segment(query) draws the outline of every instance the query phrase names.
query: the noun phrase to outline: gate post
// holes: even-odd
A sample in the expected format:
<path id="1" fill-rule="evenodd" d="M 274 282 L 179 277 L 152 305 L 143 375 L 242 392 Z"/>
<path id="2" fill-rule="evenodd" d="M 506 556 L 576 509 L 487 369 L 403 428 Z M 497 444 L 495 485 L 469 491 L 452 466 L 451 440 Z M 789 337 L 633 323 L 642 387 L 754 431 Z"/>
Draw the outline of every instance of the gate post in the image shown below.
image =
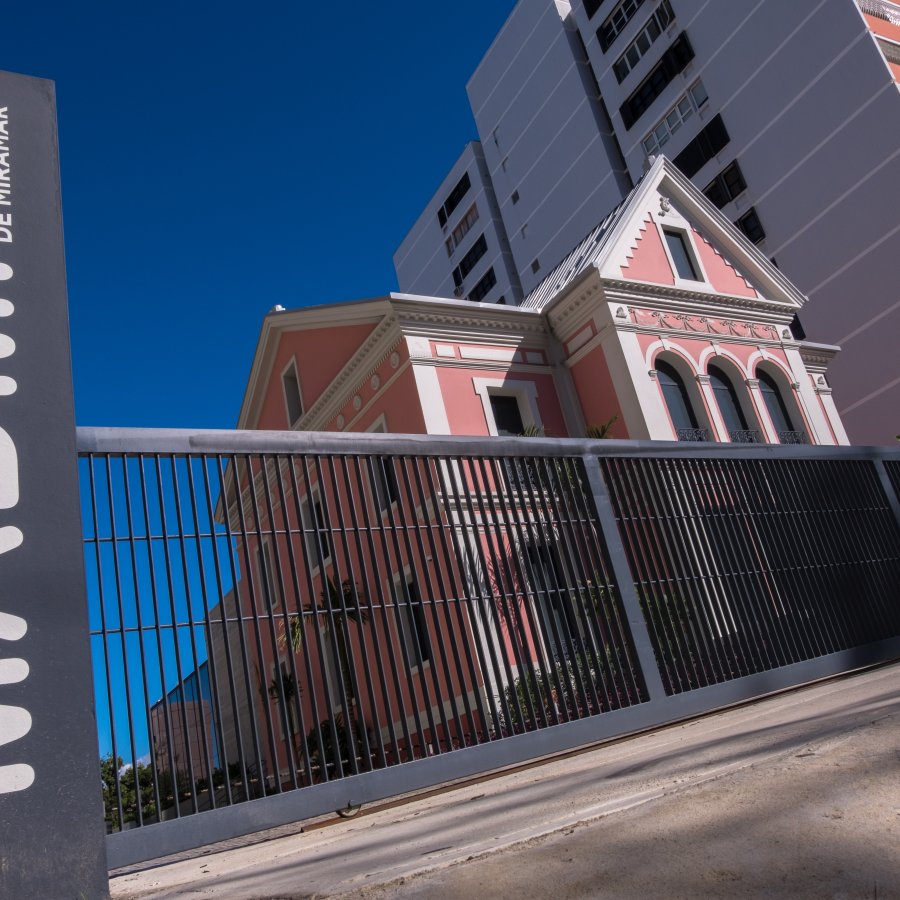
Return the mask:
<path id="1" fill-rule="evenodd" d="M 600 527 L 608 549 L 610 561 L 643 675 L 650 701 L 662 701 L 667 697 L 653 649 L 646 622 L 634 584 L 634 580 L 616 520 L 609 495 L 596 455 L 586 455 L 582 457 L 592 494 Z"/>
<path id="2" fill-rule="evenodd" d="M 104 898 L 108 890 L 81 530 L 60 199 L 54 85 L 45 80 L 0 72 L 0 897 L 24 900 L 55 897 Z"/>

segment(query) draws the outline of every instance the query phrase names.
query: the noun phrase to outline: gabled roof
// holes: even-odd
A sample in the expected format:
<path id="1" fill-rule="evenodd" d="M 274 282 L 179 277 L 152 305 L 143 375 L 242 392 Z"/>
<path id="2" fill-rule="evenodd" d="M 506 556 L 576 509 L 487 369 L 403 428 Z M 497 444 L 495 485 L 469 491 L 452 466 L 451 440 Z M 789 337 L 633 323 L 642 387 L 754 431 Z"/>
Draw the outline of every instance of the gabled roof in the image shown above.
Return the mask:
<path id="1" fill-rule="evenodd" d="M 624 200 L 597 225 L 565 258 L 521 303 L 520 307 L 540 310 L 583 272 L 594 264 L 619 218 L 626 213 L 630 199 L 638 188 L 636 186 Z"/>
<path id="2" fill-rule="evenodd" d="M 681 208 L 688 218 L 710 235 L 721 249 L 727 252 L 744 274 L 763 289 L 767 296 L 797 309 L 805 303 L 806 298 L 705 196 L 666 156 L 658 156 L 624 201 L 605 217 L 523 301 L 520 307 L 544 312 L 581 276 L 590 269 L 611 271 L 609 264 L 623 239 L 628 238 L 642 220 L 649 196 L 656 191 L 662 192 Z"/>

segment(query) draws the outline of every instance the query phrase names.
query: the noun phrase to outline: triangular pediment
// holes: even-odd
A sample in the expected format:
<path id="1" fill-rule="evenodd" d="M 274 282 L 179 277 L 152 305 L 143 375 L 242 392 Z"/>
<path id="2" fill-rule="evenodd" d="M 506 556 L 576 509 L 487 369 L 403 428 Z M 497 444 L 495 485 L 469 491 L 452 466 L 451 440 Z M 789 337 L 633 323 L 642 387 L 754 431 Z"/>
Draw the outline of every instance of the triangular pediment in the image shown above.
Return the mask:
<path id="1" fill-rule="evenodd" d="M 806 299 L 742 233 L 667 159 L 659 157 L 619 211 L 614 226 L 594 259 L 594 264 L 604 280 L 661 286 L 772 303 L 782 303 L 791 308 L 801 307 Z M 684 247 L 688 261 L 676 259 Z"/>

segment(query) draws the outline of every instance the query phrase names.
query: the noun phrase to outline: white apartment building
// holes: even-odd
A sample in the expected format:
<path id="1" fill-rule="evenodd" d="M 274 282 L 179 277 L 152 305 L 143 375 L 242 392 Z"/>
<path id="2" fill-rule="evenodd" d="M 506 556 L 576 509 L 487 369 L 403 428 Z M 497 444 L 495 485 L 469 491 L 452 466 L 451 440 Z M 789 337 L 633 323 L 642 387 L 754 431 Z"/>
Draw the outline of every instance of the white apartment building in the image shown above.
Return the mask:
<path id="1" fill-rule="evenodd" d="M 394 263 L 398 278 L 409 293 L 517 305 L 522 300 L 523 293 L 480 143 L 476 141 L 468 144 L 395 254 Z"/>
<path id="2" fill-rule="evenodd" d="M 505 239 L 521 288 L 527 292 L 623 198 L 652 155 L 665 154 L 811 299 L 801 314 L 803 328 L 817 341 L 842 345 L 843 351 L 828 371 L 835 402 L 854 442 L 886 443 L 900 431 L 900 289 L 897 278 L 900 243 L 900 6 L 881 0 L 758 0 L 752 3 L 685 0 L 520 0 L 467 84 L 481 144 L 479 175 L 496 200 L 498 241 Z M 394 257 L 401 290 L 445 295 L 453 261 L 436 253 L 447 239 L 431 203 Z M 409 281 L 412 258 L 423 275 Z"/>

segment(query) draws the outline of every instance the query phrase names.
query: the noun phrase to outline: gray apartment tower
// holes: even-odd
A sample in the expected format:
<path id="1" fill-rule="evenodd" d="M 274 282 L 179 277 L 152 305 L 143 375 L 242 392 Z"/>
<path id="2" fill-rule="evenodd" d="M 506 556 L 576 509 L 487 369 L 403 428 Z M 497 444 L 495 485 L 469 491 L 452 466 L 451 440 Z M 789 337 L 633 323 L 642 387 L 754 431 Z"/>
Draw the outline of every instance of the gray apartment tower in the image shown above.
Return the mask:
<path id="1" fill-rule="evenodd" d="M 836 403 L 854 443 L 887 443 L 900 433 L 900 55 L 900 5 L 882 0 L 762 0 L 750 3 L 701 0 L 519 0 L 466 86 L 480 141 L 469 143 L 393 257 L 401 291 L 517 304 L 623 198 L 644 171 L 648 157 L 662 153 L 674 161 L 724 214 L 809 296 L 801 324 L 813 339 L 843 347 L 828 371 Z"/>

